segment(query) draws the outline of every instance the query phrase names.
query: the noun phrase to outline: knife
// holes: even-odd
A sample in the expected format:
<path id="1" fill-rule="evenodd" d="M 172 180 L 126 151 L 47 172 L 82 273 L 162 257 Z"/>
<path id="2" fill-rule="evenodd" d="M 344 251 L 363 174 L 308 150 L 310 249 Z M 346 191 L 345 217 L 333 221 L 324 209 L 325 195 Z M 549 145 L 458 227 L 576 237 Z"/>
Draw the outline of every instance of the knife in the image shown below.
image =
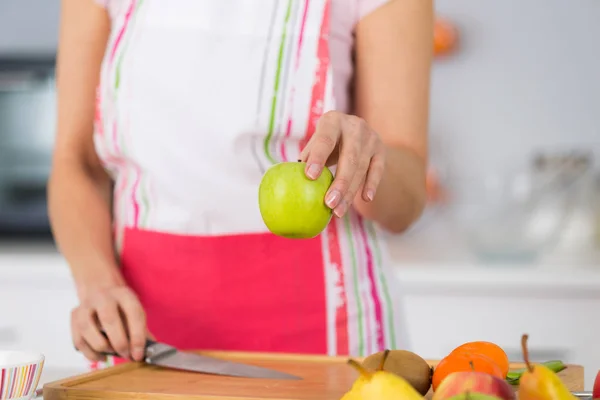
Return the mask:
<path id="1" fill-rule="evenodd" d="M 172 346 L 152 340 L 146 339 L 144 363 L 172 369 L 219 375 L 248 378 L 256 378 L 280 380 L 301 380 L 302 378 L 282 372 L 261 367 L 239 363 L 182 351 Z M 111 356 L 122 357 L 114 352 L 105 352 L 104 355 Z M 106 332 L 102 331 L 100 332 L 107 338 Z"/>

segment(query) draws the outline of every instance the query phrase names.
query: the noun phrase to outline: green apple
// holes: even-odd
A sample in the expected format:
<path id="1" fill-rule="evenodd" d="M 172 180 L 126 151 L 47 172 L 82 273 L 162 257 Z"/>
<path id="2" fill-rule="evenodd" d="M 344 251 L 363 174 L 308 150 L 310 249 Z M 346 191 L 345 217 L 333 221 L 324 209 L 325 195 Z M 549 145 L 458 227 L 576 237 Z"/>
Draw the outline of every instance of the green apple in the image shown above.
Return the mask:
<path id="1" fill-rule="evenodd" d="M 325 229 L 332 216 L 332 211 L 325 203 L 325 196 L 334 178 L 330 170 L 326 166 L 318 179 L 312 180 L 305 175 L 306 162 L 282 162 L 272 166 L 265 172 L 259 187 L 259 207 L 262 218 L 269 231 L 279 236 L 290 238 L 299 238 L 303 239 L 315 237 Z"/>

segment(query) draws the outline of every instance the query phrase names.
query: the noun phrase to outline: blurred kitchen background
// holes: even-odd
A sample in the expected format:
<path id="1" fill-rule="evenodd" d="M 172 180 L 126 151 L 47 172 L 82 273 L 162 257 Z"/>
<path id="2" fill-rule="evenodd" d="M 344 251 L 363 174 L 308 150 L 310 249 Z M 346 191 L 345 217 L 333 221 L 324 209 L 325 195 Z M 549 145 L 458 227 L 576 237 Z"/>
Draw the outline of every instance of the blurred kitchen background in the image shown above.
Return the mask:
<path id="1" fill-rule="evenodd" d="M 533 0 L 438 0 L 436 5 L 442 45 L 454 43 L 451 50 L 435 58 L 431 103 L 431 140 L 430 203 L 422 219 L 404 235 L 388 237 L 391 258 L 405 315 L 401 332 L 404 346 L 428 358 L 439 358 L 460 343 L 470 340 L 492 340 L 505 348 L 512 360 L 520 360 L 519 335 L 529 332 L 531 351 L 536 360 L 560 359 L 586 366 L 586 390 L 590 388 L 600 364 L 600 347 L 596 343 L 600 326 L 600 123 L 600 0 Z M 69 311 L 77 302 L 66 264 L 53 246 L 46 216 L 45 189 L 55 128 L 55 101 L 53 67 L 57 41 L 59 0 L 0 0 L 0 348 L 34 349 L 47 355 L 46 380 L 84 370 L 86 363 L 70 344 Z"/>

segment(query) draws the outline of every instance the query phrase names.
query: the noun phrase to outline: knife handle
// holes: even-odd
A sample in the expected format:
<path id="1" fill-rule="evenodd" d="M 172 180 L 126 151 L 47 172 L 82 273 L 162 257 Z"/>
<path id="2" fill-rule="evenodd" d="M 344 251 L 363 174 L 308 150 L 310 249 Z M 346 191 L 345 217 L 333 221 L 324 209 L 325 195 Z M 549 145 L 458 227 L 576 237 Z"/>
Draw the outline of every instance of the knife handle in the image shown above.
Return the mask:
<path id="1" fill-rule="evenodd" d="M 144 348 L 145 350 L 150 346 L 157 343 L 150 339 L 146 339 L 146 342 Z M 100 354 L 102 354 L 108 356 L 122 357 L 120 355 L 114 352 L 104 352 Z M 108 337 L 105 331 L 101 329 L 100 332 L 104 337 L 104 338 L 108 340 Z"/>
<path id="2" fill-rule="evenodd" d="M 113 351 L 112 352 L 108 351 L 110 352 L 101 352 L 102 355 L 107 356 L 121 357 L 122 356 L 118 354 Z M 150 346 L 154 344 L 156 344 L 156 342 L 150 339 L 146 339 L 145 348 L 146 349 Z M 108 336 L 104 330 L 100 329 L 100 333 L 104 336 L 104 338 L 108 340 Z M 75 350 L 79 351 L 76 347 Z"/>

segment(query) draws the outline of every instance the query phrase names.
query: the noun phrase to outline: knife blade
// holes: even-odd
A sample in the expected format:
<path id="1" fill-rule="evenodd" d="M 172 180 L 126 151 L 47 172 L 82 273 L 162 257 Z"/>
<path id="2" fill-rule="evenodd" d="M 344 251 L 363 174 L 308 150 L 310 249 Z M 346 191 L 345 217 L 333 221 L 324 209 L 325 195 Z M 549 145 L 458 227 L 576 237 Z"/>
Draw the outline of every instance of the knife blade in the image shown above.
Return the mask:
<path id="1" fill-rule="evenodd" d="M 303 378 L 286 373 L 266 368 L 240 363 L 207 356 L 181 351 L 172 346 L 149 339 L 146 340 L 144 362 L 148 364 L 173 369 L 210 374 L 236 377 L 281 380 L 300 380 Z M 122 357 L 114 352 L 105 352 L 104 355 L 111 356 Z M 107 337 L 105 332 L 101 331 L 104 336 Z"/>
<path id="2" fill-rule="evenodd" d="M 583 392 L 571 392 L 571 394 L 577 398 L 584 400 L 592 400 L 593 398 L 593 393 L 590 391 L 585 391 Z"/>

